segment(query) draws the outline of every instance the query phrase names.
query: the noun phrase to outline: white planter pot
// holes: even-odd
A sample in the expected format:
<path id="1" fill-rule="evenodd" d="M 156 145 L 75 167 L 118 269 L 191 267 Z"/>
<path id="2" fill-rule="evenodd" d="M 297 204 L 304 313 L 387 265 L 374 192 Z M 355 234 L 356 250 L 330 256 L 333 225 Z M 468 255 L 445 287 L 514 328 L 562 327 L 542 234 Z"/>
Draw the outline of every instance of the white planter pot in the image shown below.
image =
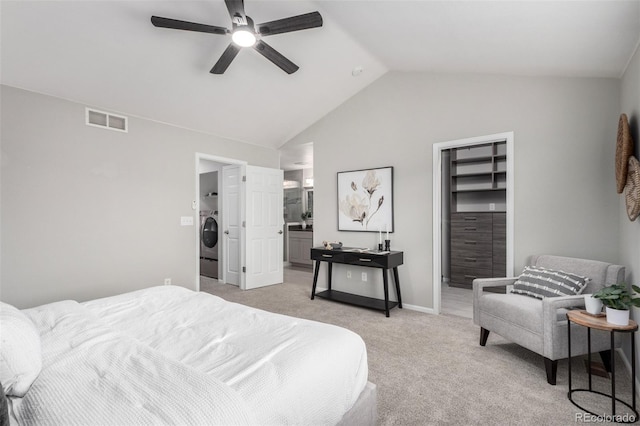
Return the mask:
<path id="1" fill-rule="evenodd" d="M 301 229 L 304 229 L 302 230 L 306 229 L 307 225 L 307 224 L 304 220 L 301 224 Z"/>
<path id="2" fill-rule="evenodd" d="M 606 307 L 606 316 L 607 322 L 612 324 L 617 325 L 625 326 L 629 324 L 629 316 L 630 310 L 620 310 Z"/>
<path id="3" fill-rule="evenodd" d="M 586 310 L 589 314 L 596 315 L 601 313 L 602 311 L 603 304 L 601 300 L 593 297 L 592 296 L 591 294 L 584 295 L 584 297 Z"/>

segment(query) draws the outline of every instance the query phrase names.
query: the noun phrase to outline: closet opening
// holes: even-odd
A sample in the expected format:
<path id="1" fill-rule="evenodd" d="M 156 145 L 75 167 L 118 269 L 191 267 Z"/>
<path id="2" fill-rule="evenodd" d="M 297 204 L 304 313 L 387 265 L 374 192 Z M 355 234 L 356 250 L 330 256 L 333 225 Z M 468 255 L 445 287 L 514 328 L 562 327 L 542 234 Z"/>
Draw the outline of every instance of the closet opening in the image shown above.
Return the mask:
<path id="1" fill-rule="evenodd" d="M 434 144 L 434 262 L 433 267 L 434 311 L 472 318 L 472 283 L 475 278 L 483 278 L 513 276 L 513 133 L 500 134 Z"/>

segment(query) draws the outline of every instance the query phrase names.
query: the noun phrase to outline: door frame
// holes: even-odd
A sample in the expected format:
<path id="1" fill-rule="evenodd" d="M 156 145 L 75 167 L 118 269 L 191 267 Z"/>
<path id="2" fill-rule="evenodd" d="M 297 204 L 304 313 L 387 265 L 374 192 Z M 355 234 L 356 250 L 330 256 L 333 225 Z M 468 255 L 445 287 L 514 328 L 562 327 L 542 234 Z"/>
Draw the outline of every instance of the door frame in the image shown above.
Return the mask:
<path id="1" fill-rule="evenodd" d="M 509 277 L 513 277 L 514 260 L 514 138 L 514 131 L 435 143 L 433 147 L 433 234 L 433 264 L 432 268 L 433 272 L 433 313 L 440 314 L 441 310 L 442 258 L 441 252 L 442 248 L 442 201 L 442 151 L 453 148 L 484 144 L 501 140 L 506 140 L 507 158 L 506 219 L 506 272 Z"/>
<path id="2" fill-rule="evenodd" d="M 197 217 L 195 225 L 195 266 L 196 275 L 195 276 L 195 287 L 196 291 L 200 291 L 200 259 L 199 255 L 200 249 L 200 223 L 199 219 L 200 203 L 200 161 L 202 160 L 214 162 L 224 165 L 237 165 L 246 166 L 247 162 L 246 161 L 223 157 L 197 152 L 195 154 L 195 197 L 192 203 L 192 208 L 197 213 Z M 228 261 L 228 253 L 223 252 L 222 255 L 223 262 Z M 243 258 L 245 248 L 242 244 L 240 251 L 240 258 Z M 224 268 L 223 269 L 223 273 L 219 279 L 220 282 L 225 283 Z"/>

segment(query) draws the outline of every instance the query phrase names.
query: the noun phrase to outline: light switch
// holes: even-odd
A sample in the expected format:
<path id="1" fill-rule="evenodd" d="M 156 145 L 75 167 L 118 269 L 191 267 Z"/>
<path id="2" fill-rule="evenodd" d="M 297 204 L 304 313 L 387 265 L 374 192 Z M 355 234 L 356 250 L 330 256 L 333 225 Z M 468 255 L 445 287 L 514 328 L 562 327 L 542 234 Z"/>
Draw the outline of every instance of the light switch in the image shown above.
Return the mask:
<path id="1" fill-rule="evenodd" d="M 180 222 L 181 226 L 193 226 L 194 222 L 193 217 L 191 216 L 182 216 Z"/>

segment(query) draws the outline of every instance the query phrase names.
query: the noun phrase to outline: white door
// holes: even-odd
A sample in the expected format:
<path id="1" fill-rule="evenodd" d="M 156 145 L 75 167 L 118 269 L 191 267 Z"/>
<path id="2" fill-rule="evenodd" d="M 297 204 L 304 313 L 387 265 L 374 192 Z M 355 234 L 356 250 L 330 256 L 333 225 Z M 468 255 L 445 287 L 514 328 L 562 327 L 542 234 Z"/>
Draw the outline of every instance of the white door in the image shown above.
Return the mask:
<path id="1" fill-rule="evenodd" d="M 242 217 L 242 169 L 240 165 L 231 165 L 222 167 L 222 186 L 221 184 L 222 198 L 221 234 L 222 244 L 223 282 L 239 286 L 241 283 L 241 277 L 242 229 L 241 225 Z"/>
<path id="2" fill-rule="evenodd" d="M 245 263 L 246 269 L 244 280 L 244 289 L 250 289 L 284 282 L 283 281 L 283 170 L 251 166 L 246 166 L 246 187 L 245 191 L 246 219 L 245 239 L 246 243 Z"/>

